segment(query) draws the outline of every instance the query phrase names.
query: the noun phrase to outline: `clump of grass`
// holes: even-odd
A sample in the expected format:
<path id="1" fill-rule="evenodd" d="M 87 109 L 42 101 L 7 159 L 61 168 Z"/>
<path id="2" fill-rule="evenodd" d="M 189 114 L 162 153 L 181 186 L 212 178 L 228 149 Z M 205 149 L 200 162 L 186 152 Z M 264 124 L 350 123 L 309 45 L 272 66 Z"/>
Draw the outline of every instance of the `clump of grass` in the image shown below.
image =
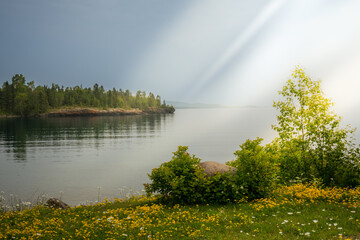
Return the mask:
<path id="1" fill-rule="evenodd" d="M 5 196 L 5 192 L 1 191 L 0 194 L 0 212 L 15 211 L 21 211 L 30 208 L 32 208 L 38 205 L 44 205 L 46 201 L 49 197 L 45 194 L 38 195 L 37 197 L 33 198 L 31 198 L 25 201 L 23 200 L 19 197 L 13 194 L 11 194 L 7 197 Z"/>
<path id="2" fill-rule="evenodd" d="M 136 196 L 125 199 L 106 199 L 102 202 L 94 205 L 73 207 L 67 210 L 50 209 L 44 206 L 39 206 L 21 211 L 11 211 L 0 214 L 0 238 L 53 239 L 89 238 L 94 239 L 255 239 L 336 239 L 341 238 L 356 239 L 360 230 L 360 215 L 358 207 L 360 203 L 360 194 L 357 189 L 353 190 L 334 188 L 327 188 L 323 189 L 309 185 L 298 184 L 288 187 L 282 187 L 274 191 L 272 197 L 251 202 L 239 202 L 223 205 L 168 205 L 160 204 L 155 197 Z"/>

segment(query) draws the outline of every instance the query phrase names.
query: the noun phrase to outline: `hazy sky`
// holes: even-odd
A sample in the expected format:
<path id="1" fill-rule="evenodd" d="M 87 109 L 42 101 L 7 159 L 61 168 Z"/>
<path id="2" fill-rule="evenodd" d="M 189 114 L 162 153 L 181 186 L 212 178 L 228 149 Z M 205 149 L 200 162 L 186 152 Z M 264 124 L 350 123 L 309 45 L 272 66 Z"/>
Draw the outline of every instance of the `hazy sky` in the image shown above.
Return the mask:
<path id="1" fill-rule="evenodd" d="M 114 87 L 133 91 L 142 90 L 153 92 L 168 100 L 193 102 L 216 103 L 228 105 L 271 105 L 282 85 L 298 63 L 315 79 L 322 79 L 325 92 L 342 109 L 360 109 L 360 80 L 357 73 L 360 69 L 360 0 L 259 0 L 253 1 L 221 0 L 107 0 L 103 1 L 87 0 L 0 0 L 0 82 L 10 80 L 15 73 L 23 73 L 28 81 L 34 80 L 38 84 L 82 85 L 86 87 L 99 83 L 108 89 Z"/>

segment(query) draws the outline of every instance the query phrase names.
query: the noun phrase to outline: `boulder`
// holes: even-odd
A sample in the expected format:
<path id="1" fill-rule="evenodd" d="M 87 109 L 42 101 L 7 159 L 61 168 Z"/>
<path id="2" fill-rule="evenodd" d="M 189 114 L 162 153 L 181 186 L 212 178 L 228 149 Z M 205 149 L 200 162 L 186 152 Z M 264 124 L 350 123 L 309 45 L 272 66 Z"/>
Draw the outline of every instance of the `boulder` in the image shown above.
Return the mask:
<path id="1" fill-rule="evenodd" d="M 199 163 L 200 167 L 204 169 L 204 173 L 208 176 L 213 176 L 219 173 L 231 172 L 229 173 L 233 175 L 234 175 L 236 171 L 236 168 L 234 167 L 229 166 L 225 164 L 212 161 L 206 161 Z"/>
<path id="2" fill-rule="evenodd" d="M 67 209 L 71 207 L 70 206 L 62 201 L 56 198 L 50 198 L 46 203 L 48 207 L 53 208 Z"/>

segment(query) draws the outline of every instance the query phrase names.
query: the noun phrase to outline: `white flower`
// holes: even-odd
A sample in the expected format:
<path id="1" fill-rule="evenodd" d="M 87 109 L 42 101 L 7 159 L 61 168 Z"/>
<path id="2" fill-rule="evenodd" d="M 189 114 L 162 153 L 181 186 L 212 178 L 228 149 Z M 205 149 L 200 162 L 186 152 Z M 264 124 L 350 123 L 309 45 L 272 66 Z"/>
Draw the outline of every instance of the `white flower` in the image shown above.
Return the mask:
<path id="1" fill-rule="evenodd" d="M 288 215 L 292 215 L 293 213 L 292 212 L 288 212 Z"/>
<path id="2" fill-rule="evenodd" d="M 306 236 L 310 236 L 310 232 L 306 232 L 305 235 Z"/>
<path id="3" fill-rule="evenodd" d="M 313 220 L 314 223 L 318 223 L 318 220 Z"/>

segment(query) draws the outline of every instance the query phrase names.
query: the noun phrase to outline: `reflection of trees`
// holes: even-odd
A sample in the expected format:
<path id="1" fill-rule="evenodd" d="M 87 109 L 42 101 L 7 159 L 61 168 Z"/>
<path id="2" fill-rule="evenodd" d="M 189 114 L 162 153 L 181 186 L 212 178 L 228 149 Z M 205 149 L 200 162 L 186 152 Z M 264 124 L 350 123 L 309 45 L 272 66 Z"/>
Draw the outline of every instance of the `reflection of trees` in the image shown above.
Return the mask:
<path id="1" fill-rule="evenodd" d="M 14 155 L 14 158 L 18 160 L 26 160 L 26 147 L 27 135 L 27 131 L 26 127 L 27 121 L 26 119 L 3 119 L 1 120 L 0 121 L 0 139 L 2 140 L 7 152 L 11 152 L 11 148 Z"/>
<path id="2" fill-rule="evenodd" d="M 48 145 L 53 145 L 55 140 L 57 146 L 74 145 L 75 140 L 75 146 L 80 147 L 91 144 L 98 148 L 102 140 L 106 138 L 130 138 L 134 137 L 138 138 L 149 137 L 156 137 L 161 128 L 172 115 L 168 114 L 155 114 L 148 115 L 101 117 L 77 117 L 20 119 L 0 119 L 0 142 L 4 149 L 0 150 L 14 153 L 14 158 L 18 160 L 26 160 L 26 148 L 27 142 L 32 141 L 32 147 Z M 84 140 L 94 139 L 94 141 L 86 141 Z"/>

